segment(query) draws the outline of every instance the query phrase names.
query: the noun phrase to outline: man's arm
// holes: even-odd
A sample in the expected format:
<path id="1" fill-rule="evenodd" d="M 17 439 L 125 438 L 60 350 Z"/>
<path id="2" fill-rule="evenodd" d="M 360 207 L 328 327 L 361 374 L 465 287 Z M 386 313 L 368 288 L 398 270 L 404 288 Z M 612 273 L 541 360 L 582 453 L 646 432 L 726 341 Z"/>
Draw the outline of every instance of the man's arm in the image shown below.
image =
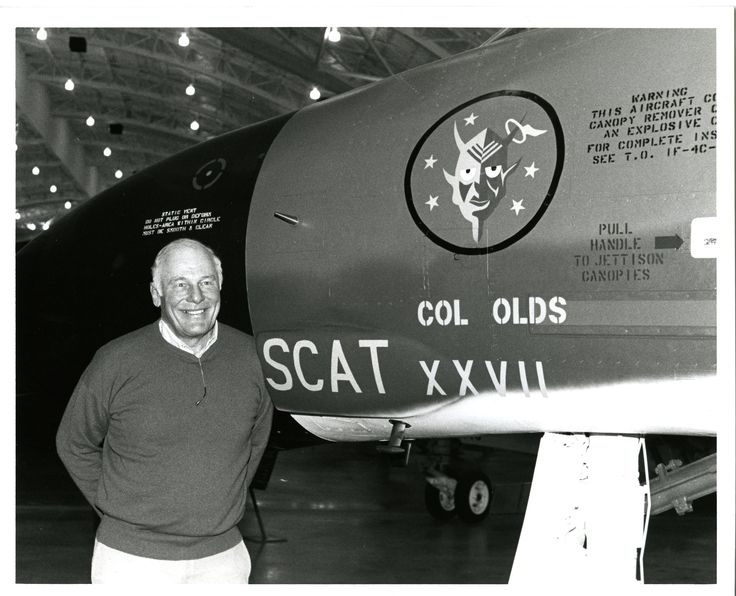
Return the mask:
<path id="1" fill-rule="evenodd" d="M 101 512 L 96 508 L 95 503 L 102 464 L 102 446 L 108 427 L 108 416 L 106 406 L 100 396 L 88 387 L 89 367 L 77 385 L 66 408 L 57 432 L 56 441 L 57 452 L 73 480 L 88 501 L 100 516 Z"/>
<path id="2" fill-rule="evenodd" d="M 252 429 L 251 436 L 251 443 L 252 449 L 245 481 L 246 491 L 249 487 L 254 477 L 266 448 L 269 438 L 271 429 L 273 414 L 273 405 L 264 384 L 261 388 L 261 402 L 258 415 Z"/>

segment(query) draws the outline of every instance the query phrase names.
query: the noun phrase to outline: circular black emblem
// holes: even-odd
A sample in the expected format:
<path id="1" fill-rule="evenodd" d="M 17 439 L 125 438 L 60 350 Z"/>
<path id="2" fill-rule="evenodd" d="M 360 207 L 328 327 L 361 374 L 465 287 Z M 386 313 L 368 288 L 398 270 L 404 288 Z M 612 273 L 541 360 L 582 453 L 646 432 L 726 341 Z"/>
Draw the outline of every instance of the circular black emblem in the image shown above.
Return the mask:
<path id="1" fill-rule="evenodd" d="M 443 117 L 424 134 L 415 147 L 407 165 L 404 184 L 408 208 L 416 224 L 433 242 L 454 253 L 467 254 L 485 254 L 506 248 L 530 232 L 539 221 L 552 200 L 561 175 L 564 158 L 564 140 L 559 120 L 552 107 L 537 95 L 523 91 L 498 91 L 481 96 L 457 107 Z"/>

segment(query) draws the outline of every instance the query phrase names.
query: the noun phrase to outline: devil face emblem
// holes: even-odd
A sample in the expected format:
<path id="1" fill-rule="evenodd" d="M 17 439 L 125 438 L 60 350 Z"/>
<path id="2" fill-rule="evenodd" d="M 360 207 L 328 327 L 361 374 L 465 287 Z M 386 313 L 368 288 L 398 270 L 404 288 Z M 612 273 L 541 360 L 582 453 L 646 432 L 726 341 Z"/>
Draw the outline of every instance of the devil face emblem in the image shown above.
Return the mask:
<path id="1" fill-rule="evenodd" d="M 417 142 L 407 162 L 404 185 L 408 209 L 417 226 L 431 241 L 456 254 L 485 254 L 505 248 L 529 233 L 537 224 L 552 200 L 560 178 L 564 161 L 564 138 L 559 120 L 552 106 L 539 96 L 525 91 L 494 91 L 466 102 L 449 111 L 426 131 Z"/>
<path id="2" fill-rule="evenodd" d="M 482 234 L 484 221 L 491 215 L 505 195 L 505 178 L 515 169 L 519 161 L 507 166 L 507 150 L 502 139 L 492 131 L 486 128 L 466 143 L 462 140 L 455 123 L 454 128 L 454 136 L 459 155 L 453 176 L 443 169 L 444 177 L 452 189 L 452 202 L 459 208 L 463 218 L 471 223 L 473 239 L 478 242 Z"/>

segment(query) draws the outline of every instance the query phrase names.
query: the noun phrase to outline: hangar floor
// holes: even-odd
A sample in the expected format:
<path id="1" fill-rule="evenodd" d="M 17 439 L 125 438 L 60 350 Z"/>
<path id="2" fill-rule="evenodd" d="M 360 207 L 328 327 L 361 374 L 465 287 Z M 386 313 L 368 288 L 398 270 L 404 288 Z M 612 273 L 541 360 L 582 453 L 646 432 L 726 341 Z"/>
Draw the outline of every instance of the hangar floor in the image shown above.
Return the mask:
<path id="1" fill-rule="evenodd" d="M 380 584 L 507 583 L 519 534 L 535 456 L 493 450 L 483 461 L 484 469 L 495 482 L 496 492 L 490 516 L 479 525 L 469 525 L 456 519 L 449 522 L 436 522 L 423 508 L 423 479 L 415 459 L 406 468 L 394 467 L 376 453 L 374 444 L 348 445 L 327 444 L 280 453 L 267 490 L 255 491 L 268 538 L 286 538 L 286 542 L 247 542 L 252 560 L 252 583 L 265 584 Z M 18 458 L 16 561 L 16 583 L 88 583 L 95 518 L 54 458 Z M 697 500 L 694 512 L 682 518 L 671 511 L 651 519 L 645 561 L 646 583 L 714 583 L 716 579 L 716 530 L 715 497 Z M 261 537 L 254 510 L 250 505 L 240 528 L 246 537 Z"/>

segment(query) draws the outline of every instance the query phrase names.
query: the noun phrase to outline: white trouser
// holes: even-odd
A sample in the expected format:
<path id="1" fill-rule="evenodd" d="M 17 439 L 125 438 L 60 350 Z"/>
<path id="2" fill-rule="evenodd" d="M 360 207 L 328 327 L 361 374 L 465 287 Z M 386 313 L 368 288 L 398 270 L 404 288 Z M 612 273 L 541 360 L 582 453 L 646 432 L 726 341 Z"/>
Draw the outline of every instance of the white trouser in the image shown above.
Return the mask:
<path id="1" fill-rule="evenodd" d="M 168 584 L 203 583 L 248 583 L 251 567 L 251 563 L 248 551 L 242 541 L 234 547 L 218 554 L 198 559 L 177 561 L 153 559 L 129 554 L 106 546 L 95 540 L 91 572 L 91 580 L 93 584 Z"/>

